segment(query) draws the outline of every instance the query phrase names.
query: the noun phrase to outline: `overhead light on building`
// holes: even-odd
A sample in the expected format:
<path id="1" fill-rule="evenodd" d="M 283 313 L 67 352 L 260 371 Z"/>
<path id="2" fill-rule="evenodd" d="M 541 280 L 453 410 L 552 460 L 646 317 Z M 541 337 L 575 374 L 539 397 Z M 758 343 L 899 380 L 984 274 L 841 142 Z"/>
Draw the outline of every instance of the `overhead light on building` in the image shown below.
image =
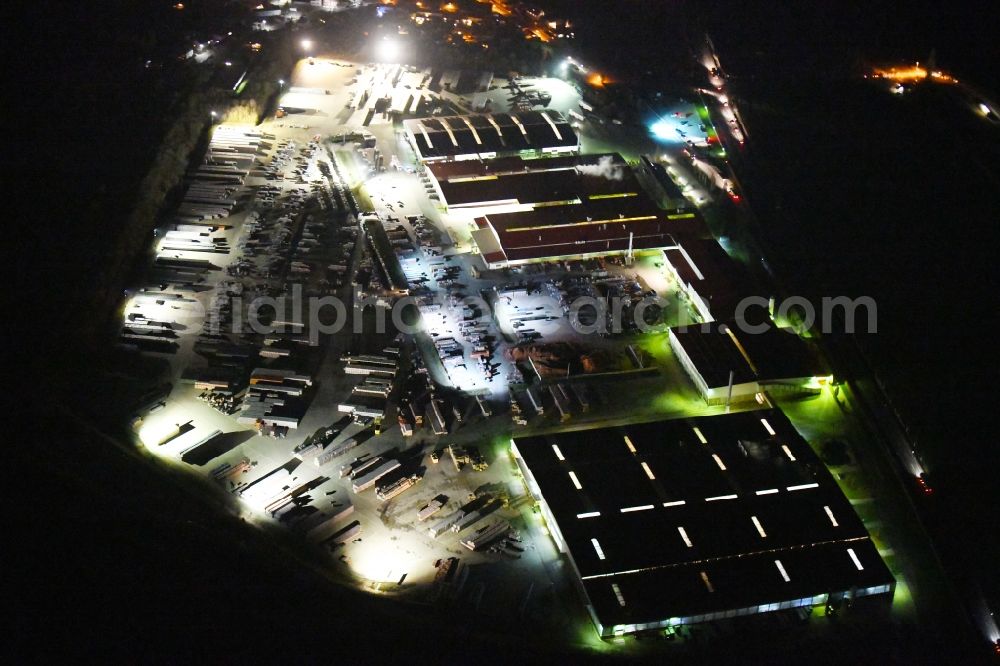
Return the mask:
<path id="1" fill-rule="evenodd" d="M 779 560 L 773 560 L 780 574 L 785 582 L 790 582 L 790 578 L 781 561 Z"/>

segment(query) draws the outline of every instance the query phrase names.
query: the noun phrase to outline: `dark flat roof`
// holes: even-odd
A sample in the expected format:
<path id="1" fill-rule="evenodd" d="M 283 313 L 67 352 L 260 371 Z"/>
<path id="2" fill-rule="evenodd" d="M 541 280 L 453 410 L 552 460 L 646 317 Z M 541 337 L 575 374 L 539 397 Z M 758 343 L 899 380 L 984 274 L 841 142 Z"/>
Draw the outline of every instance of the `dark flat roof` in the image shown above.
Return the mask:
<path id="1" fill-rule="evenodd" d="M 650 160 L 648 156 L 642 155 L 640 159 L 642 165 L 669 198 L 677 200 L 684 200 L 683 193 L 666 171 L 662 164 Z"/>
<path id="2" fill-rule="evenodd" d="M 697 324 L 684 327 L 674 327 L 672 332 L 698 372 L 709 388 L 723 387 L 728 385 L 730 371 L 733 371 L 733 381 L 735 385 L 756 381 L 756 375 L 736 345 L 729 336 L 720 330 L 720 321 L 706 324 Z M 703 332 L 703 328 L 709 328 L 709 332 Z"/>
<path id="3" fill-rule="evenodd" d="M 519 438 L 514 442 L 563 536 L 603 626 L 649 622 L 777 602 L 891 583 L 892 579 L 856 514 L 820 461 L 779 410 L 751 412 Z M 621 606 L 611 584 L 617 584 L 626 604 Z M 864 569 L 857 569 L 847 549 L 852 549 Z M 790 580 L 786 582 L 774 560 L 780 561 Z M 577 489 L 569 472 L 573 473 L 582 488 Z M 767 536 L 759 533 L 754 518 Z M 700 574 L 705 573 L 712 590 Z"/>
<path id="4" fill-rule="evenodd" d="M 680 248 L 669 249 L 665 256 L 684 282 L 692 286 L 708 305 L 714 318 L 724 320 L 734 318 L 739 301 L 751 292 L 745 286 L 748 282 L 748 277 L 743 267 L 730 257 L 718 242 L 713 238 L 691 237 L 682 242 Z"/>
<path id="5" fill-rule="evenodd" d="M 559 112 L 552 110 L 511 113 L 479 114 L 443 117 L 431 117 L 405 120 L 404 125 L 413 135 L 416 148 L 423 159 L 487 153 L 502 153 L 577 146 L 579 142 L 575 131 Z"/>
<path id="6" fill-rule="evenodd" d="M 521 161 L 524 166 L 520 171 L 507 170 L 507 165 L 502 165 L 503 171 L 489 171 L 489 161 L 478 163 L 487 168 L 485 173 L 442 179 L 438 178 L 445 204 L 451 207 L 483 205 L 504 202 L 527 204 L 568 201 L 582 201 L 597 197 L 633 197 L 643 192 L 642 187 L 624 160 L 618 154 L 607 154 L 558 159 L 559 164 L 551 164 L 557 160 L 541 159 Z"/>
<path id="7" fill-rule="evenodd" d="M 601 155 L 557 155 L 548 157 L 528 158 L 513 156 L 488 159 L 474 159 L 429 163 L 426 167 L 438 181 L 494 175 L 542 171 L 550 169 L 559 169 L 571 167 L 580 164 L 588 164 Z"/>
<path id="8" fill-rule="evenodd" d="M 506 258 L 511 261 L 603 252 L 621 252 L 628 248 L 630 231 L 633 235 L 633 249 L 645 249 L 677 246 L 674 236 L 702 235 L 708 232 L 698 213 L 690 211 L 672 213 L 659 209 L 645 193 L 639 192 L 636 196 L 591 200 L 578 204 L 548 206 L 522 212 L 488 214 L 476 220 L 480 228 L 492 227 L 495 231 Z"/>
<path id="9" fill-rule="evenodd" d="M 742 330 L 736 321 L 717 322 L 672 328 L 672 332 L 709 388 L 727 386 L 730 371 L 734 371 L 734 384 L 756 381 L 765 383 L 791 379 L 805 379 L 829 374 L 808 345 L 797 334 L 779 328 L 771 321 L 767 319 L 768 329 L 760 334 Z"/>

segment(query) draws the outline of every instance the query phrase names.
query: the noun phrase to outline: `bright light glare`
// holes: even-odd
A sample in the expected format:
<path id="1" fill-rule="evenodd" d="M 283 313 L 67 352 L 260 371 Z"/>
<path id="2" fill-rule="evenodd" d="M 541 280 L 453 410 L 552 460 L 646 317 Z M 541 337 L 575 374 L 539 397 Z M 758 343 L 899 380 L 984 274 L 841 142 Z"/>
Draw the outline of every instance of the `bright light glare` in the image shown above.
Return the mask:
<path id="1" fill-rule="evenodd" d="M 391 543 L 384 539 L 372 539 L 369 547 L 365 549 L 358 547 L 350 563 L 351 569 L 361 576 L 371 581 L 390 583 L 395 582 L 404 574 L 411 573 L 417 566 L 414 556 L 406 552 L 400 545 Z"/>
<path id="2" fill-rule="evenodd" d="M 308 39 L 304 39 L 301 41 L 301 45 L 302 49 L 307 51 L 311 50 L 311 49 L 313 45 L 312 41 Z"/>
<path id="3" fill-rule="evenodd" d="M 656 138 L 663 140 L 679 142 L 679 137 L 673 125 L 664 120 L 659 120 L 651 125 L 649 129 Z"/>
<path id="4" fill-rule="evenodd" d="M 178 432 L 178 426 L 166 420 L 161 420 L 152 424 L 144 424 L 139 431 L 139 438 L 146 446 L 152 448 L 157 447 L 165 440 Z"/>
<path id="5" fill-rule="evenodd" d="M 379 60 L 389 62 L 397 60 L 399 57 L 400 50 L 398 42 L 388 39 L 383 39 L 378 46 L 377 56 Z"/>

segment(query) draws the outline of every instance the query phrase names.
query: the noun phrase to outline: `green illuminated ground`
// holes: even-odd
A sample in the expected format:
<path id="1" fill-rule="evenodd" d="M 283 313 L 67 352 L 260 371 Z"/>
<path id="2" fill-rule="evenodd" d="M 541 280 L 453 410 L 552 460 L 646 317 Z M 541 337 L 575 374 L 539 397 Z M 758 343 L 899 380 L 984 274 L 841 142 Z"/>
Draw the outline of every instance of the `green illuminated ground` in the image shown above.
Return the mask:
<path id="1" fill-rule="evenodd" d="M 843 390 L 826 387 L 819 396 L 803 400 L 778 400 L 778 405 L 820 457 L 824 458 L 824 444 L 832 440 L 838 440 L 846 443 L 852 459 L 849 465 L 828 466 L 842 492 L 849 499 L 868 530 L 872 539 L 897 582 L 892 608 L 893 614 L 898 619 L 912 622 L 915 618 L 915 609 L 908 581 L 908 571 L 913 565 L 895 545 L 892 533 L 896 528 L 891 529 L 893 511 L 882 500 L 879 484 L 873 481 L 868 466 L 858 463 L 864 459 L 868 435 L 859 425 L 851 404 Z"/>

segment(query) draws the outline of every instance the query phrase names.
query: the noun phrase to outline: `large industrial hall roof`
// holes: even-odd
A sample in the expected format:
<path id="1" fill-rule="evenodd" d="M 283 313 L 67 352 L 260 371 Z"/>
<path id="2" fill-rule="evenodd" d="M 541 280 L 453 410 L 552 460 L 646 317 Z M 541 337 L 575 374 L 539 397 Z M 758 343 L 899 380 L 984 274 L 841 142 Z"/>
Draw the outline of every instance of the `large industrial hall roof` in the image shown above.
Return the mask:
<path id="1" fill-rule="evenodd" d="M 860 520 L 824 466 L 779 410 L 769 410 L 579 431 L 515 439 L 514 447 L 528 470 L 529 484 L 548 507 L 582 580 L 583 585 L 602 626 L 647 623 L 778 603 L 837 592 L 891 585 L 893 580 Z"/>
<path id="2" fill-rule="evenodd" d="M 404 125 L 413 138 L 417 152 L 421 160 L 442 159 L 463 156 L 497 154 L 512 154 L 524 151 L 540 151 L 552 149 L 575 149 L 578 145 L 578 137 L 568 121 L 558 111 L 546 110 L 514 113 L 479 114 L 443 117 L 431 117 L 405 120 Z"/>

